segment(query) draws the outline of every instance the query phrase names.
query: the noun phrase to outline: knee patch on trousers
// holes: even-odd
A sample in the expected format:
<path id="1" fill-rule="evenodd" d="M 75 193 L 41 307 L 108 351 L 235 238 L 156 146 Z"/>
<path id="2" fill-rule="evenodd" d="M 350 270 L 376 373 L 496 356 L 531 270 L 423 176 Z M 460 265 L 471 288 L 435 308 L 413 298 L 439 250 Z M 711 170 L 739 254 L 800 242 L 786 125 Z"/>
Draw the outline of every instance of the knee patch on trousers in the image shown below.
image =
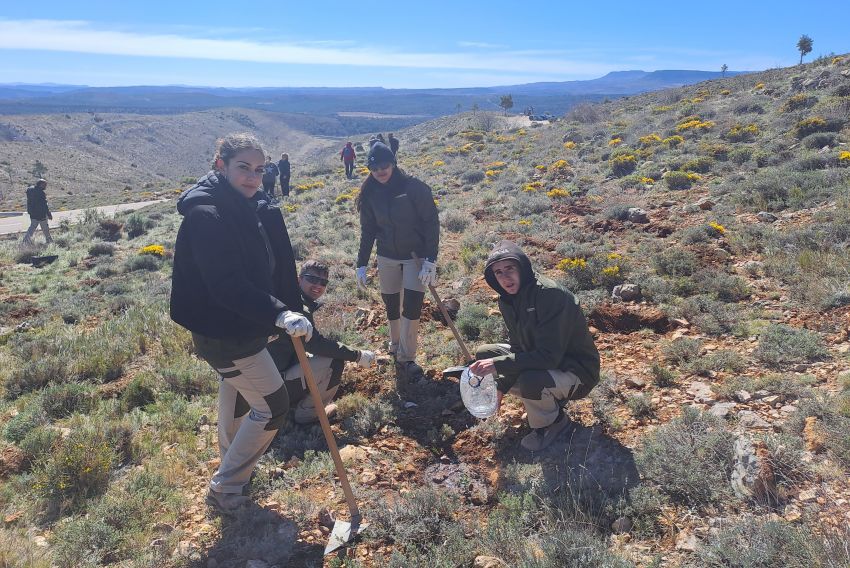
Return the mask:
<path id="1" fill-rule="evenodd" d="M 266 425 L 265 430 L 269 431 L 279 429 L 283 424 L 289 409 L 289 396 L 285 386 L 282 385 L 278 390 L 264 397 L 269 407 L 272 416 Z"/>
<path id="2" fill-rule="evenodd" d="M 424 292 L 417 291 L 408 289 L 404 289 L 404 295 L 402 315 L 409 320 L 417 320 L 420 318 L 424 297 Z"/>
<path id="3" fill-rule="evenodd" d="M 328 385 L 329 390 L 334 387 L 338 386 L 340 384 L 345 364 L 345 361 L 341 359 L 333 359 L 330 365 L 331 373 Z"/>
<path id="4" fill-rule="evenodd" d="M 246 399 L 238 392 L 237 393 L 234 409 L 234 419 L 242 418 L 250 410 L 250 406 Z"/>
<path id="5" fill-rule="evenodd" d="M 517 385 L 520 391 L 520 397 L 532 400 L 541 400 L 543 389 L 555 387 L 555 382 L 551 375 L 546 370 L 535 370 L 533 371 L 525 371 L 520 374 L 517 381 Z"/>
<path id="6" fill-rule="evenodd" d="M 398 320 L 400 317 L 400 293 L 386 294 L 382 293 L 381 295 L 385 305 L 388 320 Z"/>

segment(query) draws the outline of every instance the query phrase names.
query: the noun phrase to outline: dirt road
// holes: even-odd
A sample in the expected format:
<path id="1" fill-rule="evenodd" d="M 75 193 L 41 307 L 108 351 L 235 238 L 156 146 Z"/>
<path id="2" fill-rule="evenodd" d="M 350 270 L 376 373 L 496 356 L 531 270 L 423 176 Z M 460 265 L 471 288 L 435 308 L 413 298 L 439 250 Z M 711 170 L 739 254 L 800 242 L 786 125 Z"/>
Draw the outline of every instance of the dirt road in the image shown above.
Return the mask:
<path id="1" fill-rule="evenodd" d="M 25 232 L 30 224 L 30 217 L 25 213 L 20 215 L 8 216 L 0 216 L 0 235 Z M 93 208 L 104 215 L 112 215 L 118 211 L 133 210 L 138 209 L 156 203 L 160 201 L 149 201 L 129 203 L 97 207 Z M 52 212 L 54 219 L 48 222 L 51 228 L 57 227 L 63 220 L 67 220 L 72 223 L 80 221 L 84 216 L 86 209 L 75 209 L 77 210 L 60 211 Z"/>

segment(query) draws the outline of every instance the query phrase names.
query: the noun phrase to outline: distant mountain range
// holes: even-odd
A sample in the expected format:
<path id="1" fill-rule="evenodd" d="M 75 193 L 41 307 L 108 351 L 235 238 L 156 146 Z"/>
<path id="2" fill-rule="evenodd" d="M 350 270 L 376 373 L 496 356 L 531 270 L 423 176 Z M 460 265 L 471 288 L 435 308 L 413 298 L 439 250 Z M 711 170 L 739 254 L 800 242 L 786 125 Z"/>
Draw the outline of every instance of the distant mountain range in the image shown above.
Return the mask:
<path id="1" fill-rule="evenodd" d="M 376 87 L 350 88 L 232 88 L 169 86 L 91 87 L 81 85 L 39 84 L 0 84 L 0 114 L 40 114 L 80 112 L 171 113 L 229 107 L 253 108 L 269 111 L 327 116 L 343 113 L 375 113 L 408 116 L 392 118 L 397 128 L 475 107 L 485 110 L 497 110 L 501 95 L 511 94 L 515 113 L 531 106 L 539 113 L 563 114 L 578 103 L 635 94 L 659 89 L 672 88 L 718 78 L 721 72 L 683 70 L 613 72 L 597 79 L 581 81 L 547 82 L 492 87 L 445 89 L 388 89 Z M 730 76 L 740 72 L 726 72 Z"/>

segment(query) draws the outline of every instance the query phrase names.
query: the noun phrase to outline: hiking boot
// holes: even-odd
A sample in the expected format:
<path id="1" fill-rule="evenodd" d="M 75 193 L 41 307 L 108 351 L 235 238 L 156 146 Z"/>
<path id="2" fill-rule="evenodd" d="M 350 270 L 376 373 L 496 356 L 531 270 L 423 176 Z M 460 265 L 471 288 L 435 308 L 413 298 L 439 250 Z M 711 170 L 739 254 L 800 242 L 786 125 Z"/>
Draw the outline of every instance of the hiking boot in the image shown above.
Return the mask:
<path id="1" fill-rule="evenodd" d="M 425 379 L 425 374 L 422 368 L 414 361 L 396 361 L 395 366 L 397 382 L 405 381 L 408 383 L 415 383 Z"/>
<path id="2" fill-rule="evenodd" d="M 206 497 L 205 501 L 207 505 L 223 513 L 227 514 L 232 513 L 251 502 L 251 498 L 238 493 L 223 493 L 210 489 Z"/>
<path id="3" fill-rule="evenodd" d="M 551 444 L 561 432 L 568 428 L 571 422 L 563 413 L 559 413 L 558 418 L 550 425 L 546 427 L 534 429 L 521 440 L 521 446 L 527 450 L 534 452 L 543 450 Z"/>

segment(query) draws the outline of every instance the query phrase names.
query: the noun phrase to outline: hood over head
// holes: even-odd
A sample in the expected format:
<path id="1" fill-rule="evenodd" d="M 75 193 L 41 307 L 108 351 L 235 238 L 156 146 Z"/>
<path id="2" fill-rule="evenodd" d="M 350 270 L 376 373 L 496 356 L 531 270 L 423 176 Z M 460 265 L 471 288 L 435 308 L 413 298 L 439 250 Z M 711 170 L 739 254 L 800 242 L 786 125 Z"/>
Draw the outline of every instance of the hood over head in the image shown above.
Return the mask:
<path id="1" fill-rule="evenodd" d="M 177 209 L 180 214 L 185 216 L 193 207 L 200 205 L 208 205 L 216 203 L 214 194 L 222 189 L 223 185 L 228 184 L 225 178 L 214 170 L 209 172 L 197 181 L 195 185 L 185 190 L 178 199 L 177 204 Z"/>
<path id="2" fill-rule="evenodd" d="M 520 290 L 536 280 L 531 264 L 529 259 L 519 246 L 509 240 L 503 240 L 496 244 L 491 251 L 486 261 L 484 273 L 485 281 L 504 298 L 510 297 L 501 286 L 498 282 L 492 270 L 492 265 L 500 261 L 512 259 L 519 263 L 521 277 Z"/>

